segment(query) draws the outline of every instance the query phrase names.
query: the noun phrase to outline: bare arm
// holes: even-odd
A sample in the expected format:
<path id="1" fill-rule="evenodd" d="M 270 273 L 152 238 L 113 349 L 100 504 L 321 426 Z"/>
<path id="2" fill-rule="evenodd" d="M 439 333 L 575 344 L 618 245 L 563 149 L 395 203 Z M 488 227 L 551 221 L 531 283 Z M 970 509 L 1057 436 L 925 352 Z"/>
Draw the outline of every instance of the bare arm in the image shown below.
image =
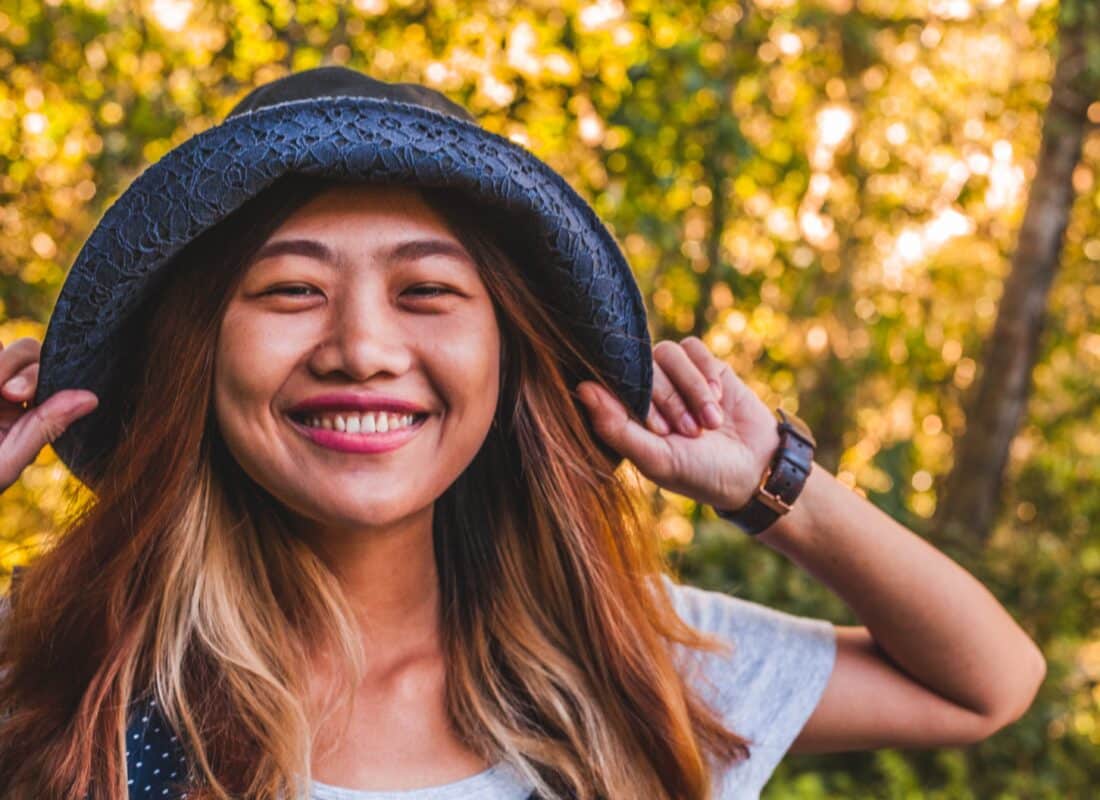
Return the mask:
<path id="1" fill-rule="evenodd" d="M 837 663 L 821 701 L 790 751 L 818 752 L 879 747 L 956 745 L 976 741 L 1020 717 L 1030 705 L 1046 673 L 1043 654 L 983 584 L 948 557 L 857 494 L 815 463 L 805 487 L 789 513 L 756 538 L 786 556 L 835 592 L 867 627 L 838 627 Z"/>
<path id="2" fill-rule="evenodd" d="M 1029 707 L 1045 674 L 1045 662 L 1039 649 L 979 580 L 814 463 L 804 489 L 789 512 L 756 538 L 794 562 L 838 594 L 866 627 L 837 626 L 837 659 L 821 700 L 790 750 L 808 752 L 900 746 L 955 745 L 979 740 L 1020 716 Z M 780 442 L 774 414 L 724 362 L 712 354 L 698 337 L 688 337 L 678 344 L 665 339 L 654 346 L 653 394 L 645 428 L 631 417 L 622 403 L 592 380 L 578 385 L 578 395 L 588 408 L 597 434 L 634 463 L 643 474 L 662 487 L 719 508 L 740 508 L 747 501 Z"/>

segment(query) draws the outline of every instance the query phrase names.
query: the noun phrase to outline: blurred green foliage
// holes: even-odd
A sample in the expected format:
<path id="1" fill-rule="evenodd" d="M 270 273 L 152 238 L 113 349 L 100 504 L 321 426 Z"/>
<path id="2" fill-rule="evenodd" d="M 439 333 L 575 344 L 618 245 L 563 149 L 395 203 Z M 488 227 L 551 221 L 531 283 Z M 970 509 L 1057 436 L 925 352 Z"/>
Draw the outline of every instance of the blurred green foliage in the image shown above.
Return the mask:
<path id="1" fill-rule="evenodd" d="M 1050 671 L 1038 701 L 1021 721 L 974 747 L 926 752 L 896 751 L 789 757 L 764 792 L 767 798 L 1086 798 L 1100 782 L 1100 436 L 1095 376 L 1100 365 L 1100 101 L 1089 106 L 1092 128 L 1073 179 L 1076 192 L 1060 270 L 1052 292 L 1026 420 L 1014 442 L 996 532 L 982 550 L 940 537 L 928 524 L 936 507 L 936 481 L 951 469 L 953 439 L 964 427 L 963 398 L 981 372 L 981 347 L 992 326 L 1037 154 L 1042 113 L 1049 96 L 1059 12 L 1090 26 L 1098 12 L 1086 0 L 894 0 L 703 0 L 691 3 L 550 1 L 304 0 L 84 0 L 0 0 L 0 342 L 41 335 L 68 266 L 101 213 L 146 164 L 219 119 L 249 88 L 295 69 L 345 63 L 387 80 L 428 83 L 471 109 L 487 128 L 525 145 L 559 171 L 590 200 L 621 241 L 645 294 L 655 339 L 699 335 L 768 403 L 799 413 L 815 429 L 820 464 L 961 563 L 984 583 L 1043 647 Z M 806 616 L 859 624 L 835 596 L 776 554 L 735 531 L 689 500 L 649 488 L 673 561 L 690 581 Z M 0 561 L 5 569 L 31 559 L 61 522 L 73 480 L 49 448 L 0 499 Z M 1100 75 L 1100 46 L 1090 42 L 1089 69 Z"/>

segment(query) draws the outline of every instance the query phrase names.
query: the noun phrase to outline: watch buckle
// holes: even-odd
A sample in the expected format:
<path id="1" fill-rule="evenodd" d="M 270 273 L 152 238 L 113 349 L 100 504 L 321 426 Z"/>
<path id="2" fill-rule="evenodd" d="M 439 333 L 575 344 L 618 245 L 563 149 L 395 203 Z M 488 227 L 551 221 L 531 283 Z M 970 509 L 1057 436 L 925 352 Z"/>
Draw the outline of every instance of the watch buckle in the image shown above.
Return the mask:
<path id="1" fill-rule="evenodd" d="M 785 514 L 790 511 L 791 506 L 784 501 L 781 497 L 768 491 L 765 486 L 772 473 L 772 466 L 770 465 L 765 471 L 757 488 L 755 495 L 756 499 L 770 509 L 779 514 Z"/>

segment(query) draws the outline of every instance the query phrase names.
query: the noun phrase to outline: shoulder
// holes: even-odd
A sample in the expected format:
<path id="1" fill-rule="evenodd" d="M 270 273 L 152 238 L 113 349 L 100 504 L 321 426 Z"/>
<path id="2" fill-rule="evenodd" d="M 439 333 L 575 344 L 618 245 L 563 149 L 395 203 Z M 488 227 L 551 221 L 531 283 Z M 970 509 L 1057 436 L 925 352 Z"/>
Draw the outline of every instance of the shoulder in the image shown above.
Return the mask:
<path id="1" fill-rule="evenodd" d="M 758 787 L 763 784 L 796 738 L 820 700 L 834 667 L 837 649 L 836 627 L 828 620 L 799 616 L 720 592 L 679 584 L 665 575 L 664 579 L 677 612 L 687 624 L 705 633 L 712 634 L 731 647 L 728 653 L 709 653 L 698 651 L 683 654 L 684 679 L 691 681 L 732 730 L 750 739 L 751 759 L 739 767 L 751 772 Z"/>

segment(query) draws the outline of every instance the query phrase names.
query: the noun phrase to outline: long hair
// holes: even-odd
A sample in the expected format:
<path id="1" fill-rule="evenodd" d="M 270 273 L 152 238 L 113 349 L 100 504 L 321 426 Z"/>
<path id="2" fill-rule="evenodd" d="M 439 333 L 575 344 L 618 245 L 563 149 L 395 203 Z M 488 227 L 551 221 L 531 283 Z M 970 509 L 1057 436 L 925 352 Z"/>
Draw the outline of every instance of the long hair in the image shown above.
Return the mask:
<path id="1" fill-rule="evenodd" d="M 290 175 L 186 247 L 125 331 L 127 345 L 140 344 L 119 385 L 118 445 L 103 459 L 90 502 L 22 576 L 0 642 L 0 707 L 10 714 L 0 726 L 0 797 L 115 799 L 126 796 L 125 735 L 137 699 L 153 697 L 187 751 L 190 798 L 277 798 L 303 789 L 321 722 L 332 723 L 362 674 L 364 656 L 353 614 L 336 577 L 295 532 L 284 507 L 243 472 L 222 441 L 211 407 L 214 355 L 220 319 L 248 260 L 282 221 L 333 181 Z M 436 502 L 432 528 L 440 592 L 447 715 L 462 742 L 490 763 L 506 758 L 531 780 L 544 800 L 643 797 L 673 800 L 707 800 L 712 770 L 748 756 L 747 740 L 726 728 L 681 671 L 680 650 L 726 651 L 726 643 L 692 629 L 676 613 L 663 578 L 666 568 L 652 519 L 614 459 L 593 436 L 570 389 L 570 375 L 600 375 L 517 264 L 522 231 L 452 189 L 424 188 L 420 193 L 473 255 L 495 307 L 502 343 L 501 389 L 490 433 L 470 465 Z M 314 658 L 334 658 L 343 682 L 318 705 L 309 704 L 304 679 Z"/>

